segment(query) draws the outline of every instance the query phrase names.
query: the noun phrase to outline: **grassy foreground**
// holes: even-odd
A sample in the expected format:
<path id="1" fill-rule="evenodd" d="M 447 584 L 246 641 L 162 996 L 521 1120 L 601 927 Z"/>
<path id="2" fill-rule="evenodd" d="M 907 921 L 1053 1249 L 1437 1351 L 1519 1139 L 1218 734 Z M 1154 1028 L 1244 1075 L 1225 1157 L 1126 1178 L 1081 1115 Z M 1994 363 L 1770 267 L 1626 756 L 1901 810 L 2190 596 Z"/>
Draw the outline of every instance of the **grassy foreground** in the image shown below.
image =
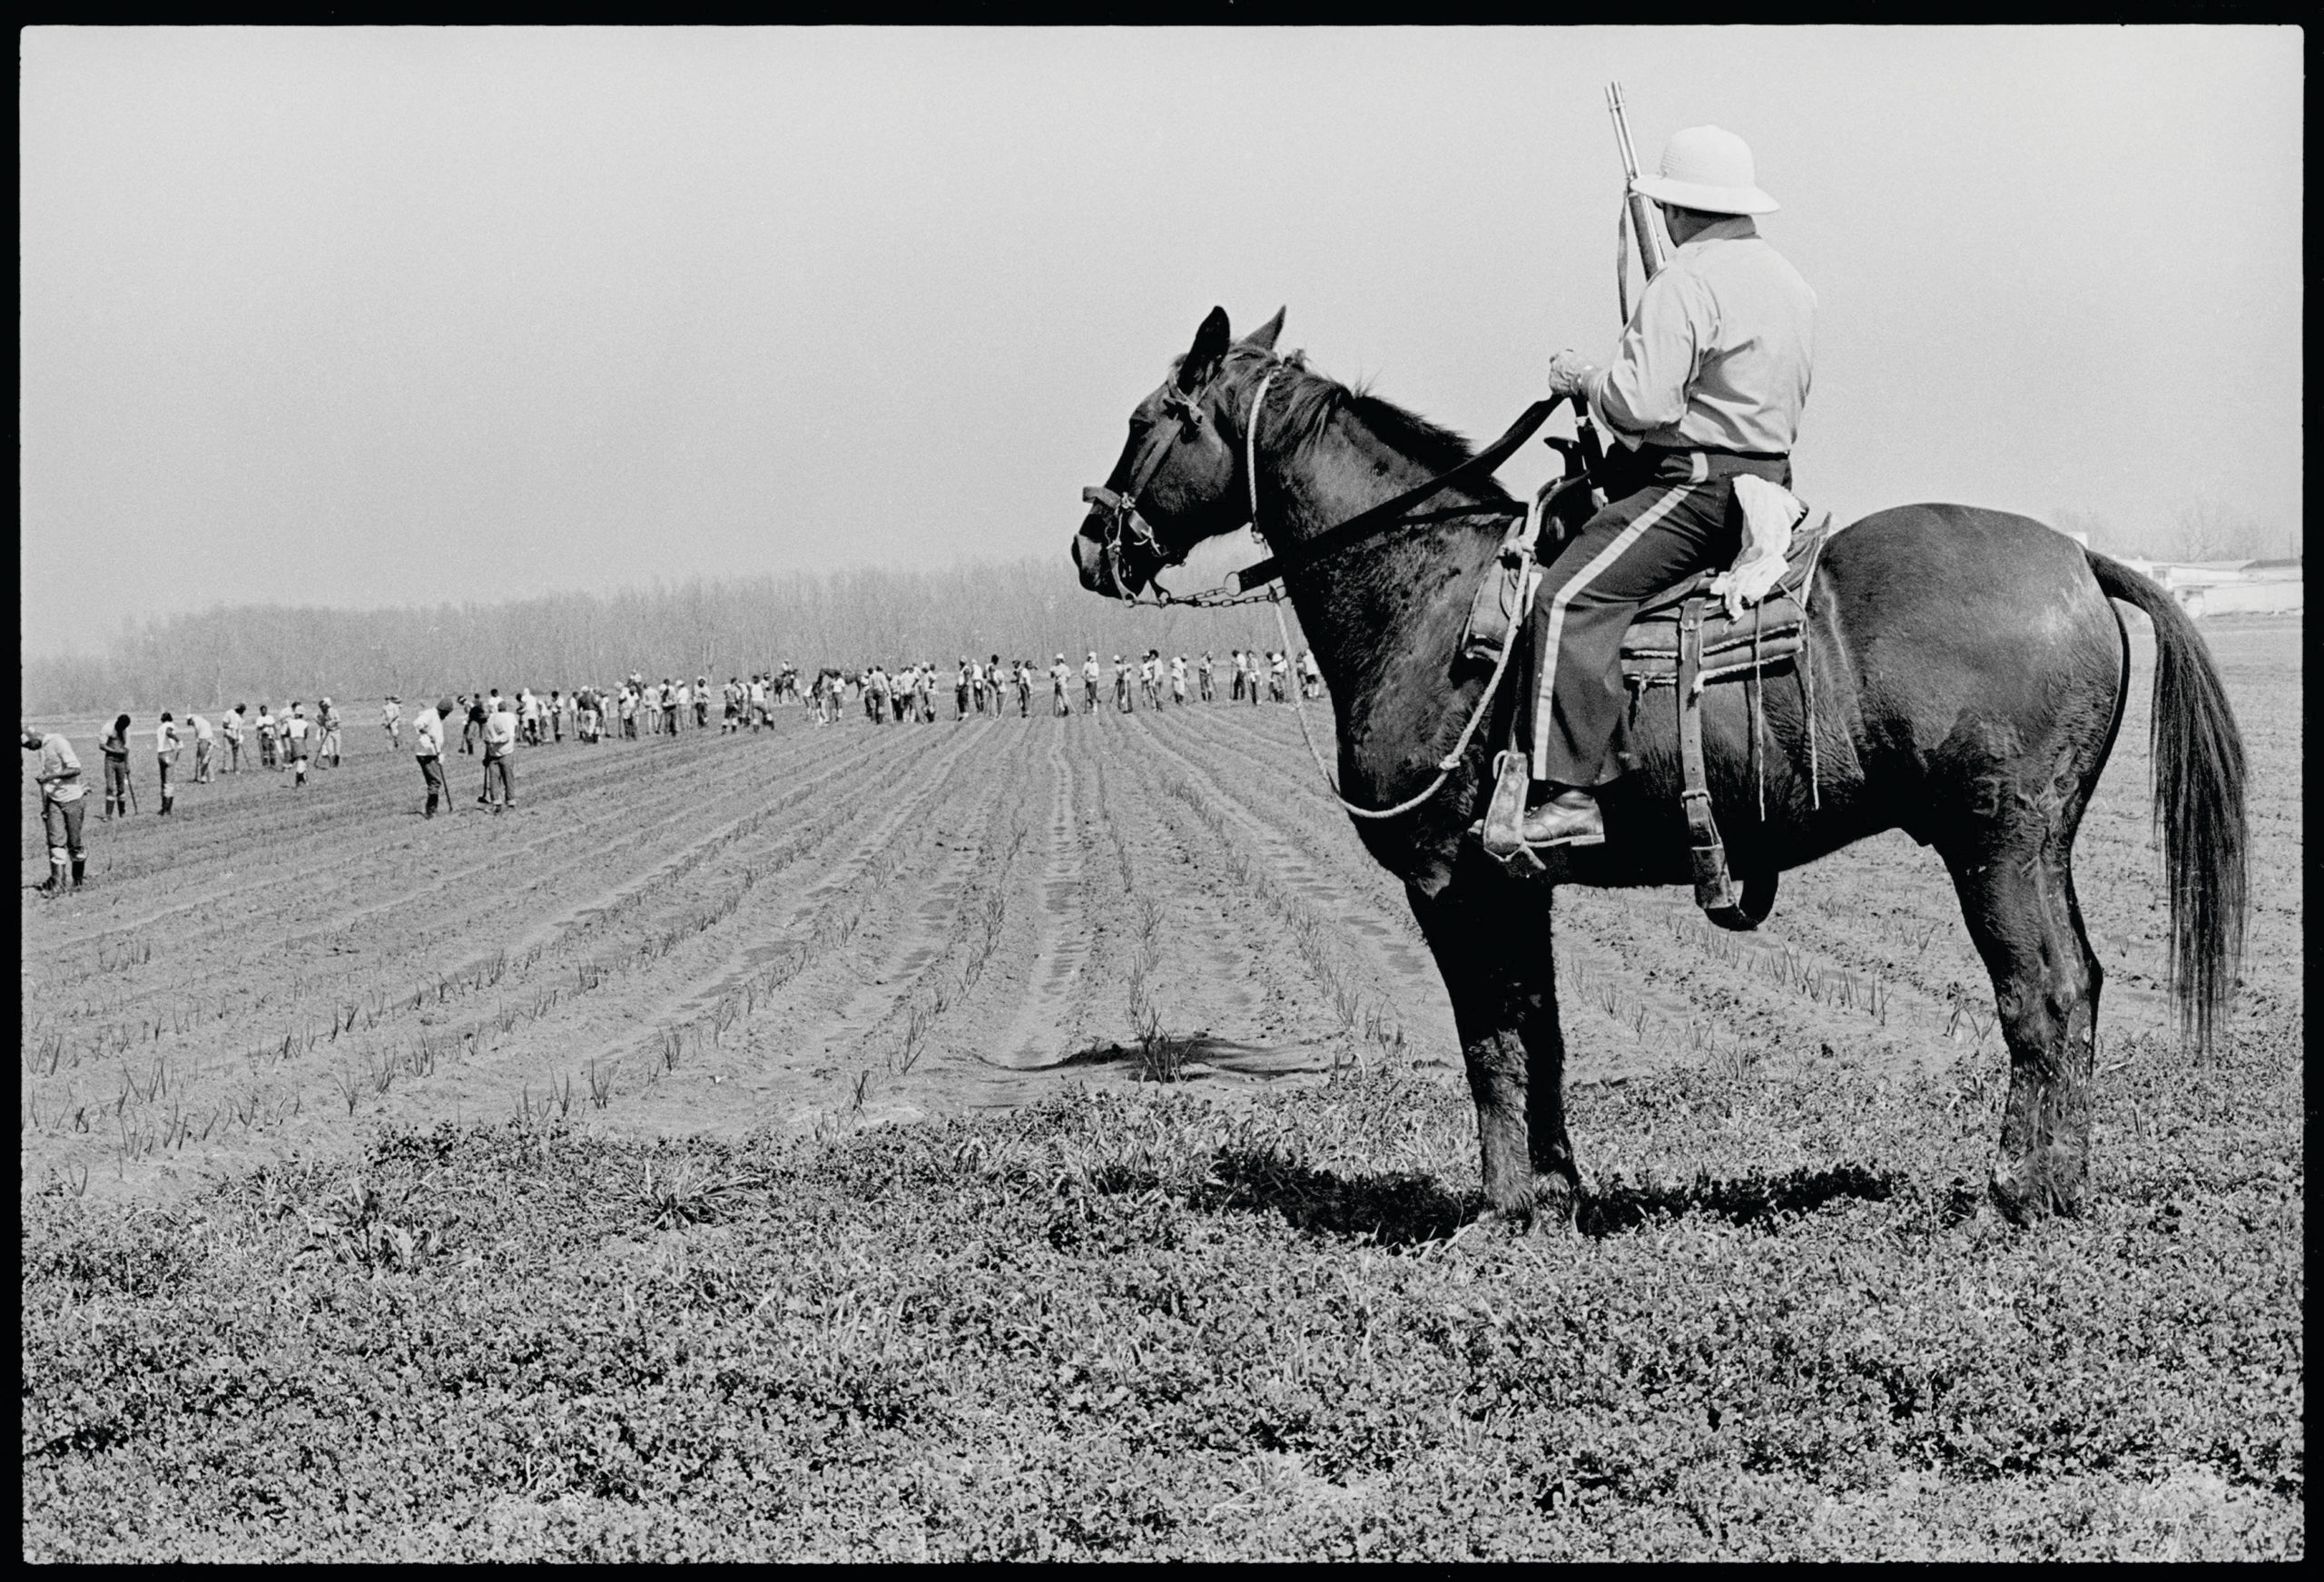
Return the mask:
<path id="1" fill-rule="evenodd" d="M 2299 1556 L 2304 1553 L 2303 1115 L 2297 1029 L 2197 1063 L 2158 1046 L 2108 1046 L 2091 1217 L 2017 1233 L 1974 1211 L 1997 1095 L 1958 1076 L 1886 1083 L 1831 1063 L 1794 1079 L 1683 1072 L 1575 1095 L 1575 1137 L 1598 1189 L 1574 1231 L 1527 1237 L 1474 1222 L 1472 1114 L 1460 1093 L 1377 1065 L 1234 1114 L 1177 1095 L 1087 1096 L 1004 1118 L 875 1129 L 834 1143 L 655 1144 L 511 1126 L 381 1135 L 364 1157 L 258 1172 L 169 1208 L 35 1197 L 22 1201 L 22 1489 L 27 1558 L 1239 1556 Z"/>

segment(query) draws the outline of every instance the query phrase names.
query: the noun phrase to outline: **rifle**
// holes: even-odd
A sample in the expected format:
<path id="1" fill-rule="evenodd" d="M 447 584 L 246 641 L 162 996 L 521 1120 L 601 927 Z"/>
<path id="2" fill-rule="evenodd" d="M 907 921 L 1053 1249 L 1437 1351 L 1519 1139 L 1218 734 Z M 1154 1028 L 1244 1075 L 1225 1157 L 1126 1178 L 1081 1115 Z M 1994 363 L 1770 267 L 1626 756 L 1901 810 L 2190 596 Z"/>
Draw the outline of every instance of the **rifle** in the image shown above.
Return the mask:
<path id="1" fill-rule="evenodd" d="M 1669 260 L 1669 246 L 1653 201 L 1636 190 L 1640 172 L 1629 128 L 1620 83 L 1608 84 L 1606 95 L 1625 175 L 1625 205 L 1618 232 L 1617 286 L 1622 318 L 1626 325 L 1630 316 L 1627 290 L 1630 244 L 1628 237 L 1634 237 L 1640 260 L 1648 281 L 1659 272 Z"/>

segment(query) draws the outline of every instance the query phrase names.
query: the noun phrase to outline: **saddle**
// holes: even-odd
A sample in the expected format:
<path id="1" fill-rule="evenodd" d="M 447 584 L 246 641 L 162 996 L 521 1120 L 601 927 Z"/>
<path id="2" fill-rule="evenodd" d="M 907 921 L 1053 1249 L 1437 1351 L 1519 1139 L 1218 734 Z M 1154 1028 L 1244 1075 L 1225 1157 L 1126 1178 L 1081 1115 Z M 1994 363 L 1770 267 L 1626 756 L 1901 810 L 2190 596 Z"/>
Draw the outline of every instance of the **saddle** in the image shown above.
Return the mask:
<path id="1" fill-rule="evenodd" d="M 1684 653 L 1689 606 L 1696 609 L 1694 689 L 1718 682 L 1785 672 L 1796 664 L 1804 646 L 1807 593 L 1816 565 L 1831 532 L 1828 512 L 1813 527 L 1793 532 L 1780 575 L 1759 602 L 1747 605 L 1728 599 L 1713 585 L 1728 574 L 1704 572 L 1651 598 L 1634 616 L 1621 644 L 1622 675 L 1635 695 L 1653 687 L 1677 685 Z"/>
<path id="2" fill-rule="evenodd" d="M 1673 692 L 1696 899 L 1711 921 L 1729 929 L 1752 930 L 1771 912 L 1777 883 L 1770 874 L 1737 888 L 1729 874 L 1708 788 L 1700 716 L 1700 695 L 1708 685 L 1789 673 L 1797 676 L 1807 714 L 1814 712 L 1806 626 L 1814 572 L 1832 531 L 1827 512 L 1812 527 L 1790 528 L 1779 572 L 1768 564 L 1699 574 L 1656 595 L 1639 608 L 1620 649 L 1622 677 L 1630 693 L 1631 718 L 1653 689 L 1669 686 Z M 1496 654 L 1527 628 L 1523 617 L 1540 579 L 1530 533 L 1541 520 L 1539 507 L 1516 532 L 1475 598 L 1463 651 L 1473 657 Z M 1495 771 L 1501 782 L 1488 822 L 1498 813 L 1510 824 L 1523 812 L 1522 763 L 1513 742 Z M 1756 683 L 1750 691 L 1752 768 L 1764 817 L 1764 719 Z M 1531 851 L 1521 845 L 1501 860 L 1506 866 L 1541 868 Z M 1807 734 L 1811 789 L 1817 781 L 1814 732 Z"/>

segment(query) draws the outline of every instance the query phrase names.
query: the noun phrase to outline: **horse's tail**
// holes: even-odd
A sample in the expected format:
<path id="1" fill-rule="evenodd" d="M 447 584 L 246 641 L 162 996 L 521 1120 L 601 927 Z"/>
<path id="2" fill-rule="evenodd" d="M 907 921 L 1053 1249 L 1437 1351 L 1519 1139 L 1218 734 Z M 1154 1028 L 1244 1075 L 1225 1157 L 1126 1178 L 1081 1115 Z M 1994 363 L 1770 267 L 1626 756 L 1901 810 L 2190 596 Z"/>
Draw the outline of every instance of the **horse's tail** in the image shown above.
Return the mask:
<path id="1" fill-rule="evenodd" d="M 2247 892 L 2246 760 L 2221 678 L 2193 623 L 2164 588 L 2102 554 L 2084 552 L 2102 592 L 2143 612 L 2152 624 L 2157 653 L 2150 738 L 2154 823 L 2163 846 L 2171 918 L 2170 978 L 2182 1028 L 2207 1050 L 2234 988 L 2243 940 Z"/>

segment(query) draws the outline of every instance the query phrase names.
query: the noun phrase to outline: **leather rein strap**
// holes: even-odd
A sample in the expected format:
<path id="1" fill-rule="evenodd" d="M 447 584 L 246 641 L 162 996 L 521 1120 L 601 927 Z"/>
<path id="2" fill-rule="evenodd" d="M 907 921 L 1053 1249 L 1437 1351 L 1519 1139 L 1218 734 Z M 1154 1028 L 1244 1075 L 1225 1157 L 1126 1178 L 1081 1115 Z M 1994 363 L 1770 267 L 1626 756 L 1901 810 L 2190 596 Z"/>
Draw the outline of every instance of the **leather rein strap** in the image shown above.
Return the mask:
<path id="1" fill-rule="evenodd" d="M 1246 593 L 1390 529 L 1460 516 L 1523 515 L 1522 506 L 1460 506 L 1416 516 L 1407 515 L 1409 508 L 1450 488 L 1492 474 L 1544 424 L 1566 398 L 1558 394 L 1531 405 L 1499 439 L 1466 462 L 1317 535 L 1233 574 L 1236 590 Z M 1254 516 L 1256 521 L 1256 482 L 1253 478 Z"/>

